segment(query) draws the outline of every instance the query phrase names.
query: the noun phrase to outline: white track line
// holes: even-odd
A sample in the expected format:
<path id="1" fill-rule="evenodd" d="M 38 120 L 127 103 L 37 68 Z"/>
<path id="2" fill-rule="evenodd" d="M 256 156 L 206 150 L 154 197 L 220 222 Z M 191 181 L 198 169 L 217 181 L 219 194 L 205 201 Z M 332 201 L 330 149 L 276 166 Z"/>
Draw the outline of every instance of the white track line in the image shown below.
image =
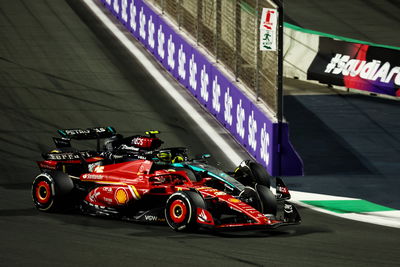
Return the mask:
<path id="1" fill-rule="evenodd" d="M 364 222 L 385 226 L 397 228 L 400 228 L 400 210 L 382 211 L 367 212 L 357 213 L 337 213 L 321 208 L 307 204 L 301 201 L 310 201 L 315 200 L 319 201 L 340 200 L 361 200 L 361 199 L 328 195 L 322 194 L 301 192 L 289 190 L 292 197 L 290 201 L 298 205 L 306 207 L 322 213 L 324 213 L 343 218 Z"/>
<path id="2" fill-rule="evenodd" d="M 132 55 L 138 59 L 138 60 L 148 72 L 160 85 L 182 108 L 204 132 L 226 155 L 236 167 L 243 159 L 236 152 L 217 132 L 201 115 L 198 111 L 196 111 L 193 107 L 163 75 L 154 63 L 150 61 L 142 51 L 128 38 L 124 34 L 103 12 L 92 0 L 83 0 L 83 1 L 120 42 L 125 46 Z"/>

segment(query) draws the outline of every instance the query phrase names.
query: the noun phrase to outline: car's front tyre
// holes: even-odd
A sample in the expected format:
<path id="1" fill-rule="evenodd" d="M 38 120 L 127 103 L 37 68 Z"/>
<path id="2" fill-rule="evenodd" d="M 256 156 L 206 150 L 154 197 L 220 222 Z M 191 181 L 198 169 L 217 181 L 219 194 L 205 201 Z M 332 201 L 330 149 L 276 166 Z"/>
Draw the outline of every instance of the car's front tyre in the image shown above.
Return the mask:
<path id="1" fill-rule="evenodd" d="M 193 231 L 197 230 L 198 226 L 196 220 L 197 212 L 197 208 L 204 208 L 205 204 L 203 199 L 198 193 L 190 191 L 181 191 L 175 193 L 171 195 L 167 201 L 165 209 L 165 217 L 166 221 L 171 228 L 176 231 Z"/>

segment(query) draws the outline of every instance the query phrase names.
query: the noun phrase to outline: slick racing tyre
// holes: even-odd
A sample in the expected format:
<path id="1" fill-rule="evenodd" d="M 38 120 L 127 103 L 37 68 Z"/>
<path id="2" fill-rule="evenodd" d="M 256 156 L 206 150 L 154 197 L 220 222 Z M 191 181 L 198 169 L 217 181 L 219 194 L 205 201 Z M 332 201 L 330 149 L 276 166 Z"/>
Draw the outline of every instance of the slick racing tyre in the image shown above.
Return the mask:
<path id="1" fill-rule="evenodd" d="M 49 173 L 43 173 L 37 176 L 34 180 L 32 186 L 32 197 L 35 207 L 39 210 L 49 212 L 54 212 L 59 211 L 68 207 L 68 200 L 67 195 L 72 191 L 73 187 L 73 183 L 71 179 L 65 173 L 59 172 L 53 172 Z"/>
<path id="2" fill-rule="evenodd" d="M 268 188 L 270 188 L 270 182 L 269 175 L 266 171 L 263 166 L 257 163 L 253 162 L 250 164 L 250 168 L 256 182 L 256 183 L 264 186 Z"/>
<path id="3" fill-rule="evenodd" d="M 270 182 L 269 175 L 261 164 L 247 160 L 243 161 L 235 170 L 234 175 L 243 185 L 254 187 L 255 184 L 260 184 L 270 188 Z"/>
<path id="4" fill-rule="evenodd" d="M 167 201 L 165 211 L 165 218 L 168 224 L 173 230 L 178 231 L 195 231 L 198 227 L 196 220 L 197 213 L 196 215 L 197 208 L 204 208 L 205 204 L 203 199 L 198 193 L 190 191 L 181 191 L 175 193 L 171 195 Z"/>
<path id="5" fill-rule="evenodd" d="M 257 184 L 255 187 L 262 205 L 262 213 L 267 214 L 272 214 L 276 215 L 277 211 L 277 201 L 275 196 L 268 187 L 263 185 Z"/>

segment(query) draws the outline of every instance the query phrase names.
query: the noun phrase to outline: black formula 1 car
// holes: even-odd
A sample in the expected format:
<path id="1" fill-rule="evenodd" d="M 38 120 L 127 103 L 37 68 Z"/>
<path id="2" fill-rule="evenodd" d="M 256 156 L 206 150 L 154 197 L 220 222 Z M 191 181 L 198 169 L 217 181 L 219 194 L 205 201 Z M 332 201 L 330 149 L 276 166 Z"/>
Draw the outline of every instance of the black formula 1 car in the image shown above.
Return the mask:
<path id="1" fill-rule="evenodd" d="M 160 131 L 147 131 L 145 135 L 136 135 L 125 137 L 117 133 L 113 127 L 95 127 L 86 129 L 64 129 L 56 130 L 62 137 L 52 137 L 56 147 L 45 153 L 42 153 L 43 161 L 38 161 L 37 164 L 42 171 L 47 170 L 55 170 L 64 172 L 77 177 L 83 173 L 92 171 L 97 166 L 118 163 L 140 159 L 144 159 L 174 163 L 186 161 L 189 159 L 187 149 L 183 147 L 160 148 L 164 142 L 156 136 Z M 81 141 L 87 141 L 96 140 L 96 149 L 78 149 L 72 145 L 72 140 Z"/>

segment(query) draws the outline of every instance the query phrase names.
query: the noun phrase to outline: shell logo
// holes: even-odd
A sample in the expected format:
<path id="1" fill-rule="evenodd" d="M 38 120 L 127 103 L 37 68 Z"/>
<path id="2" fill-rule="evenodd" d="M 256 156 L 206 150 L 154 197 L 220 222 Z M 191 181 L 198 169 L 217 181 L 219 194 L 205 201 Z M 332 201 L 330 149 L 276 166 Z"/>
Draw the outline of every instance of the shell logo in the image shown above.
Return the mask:
<path id="1" fill-rule="evenodd" d="M 124 188 L 121 188 L 117 189 L 117 190 L 115 194 L 115 198 L 118 204 L 126 204 L 127 200 L 128 202 L 128 197 L 127 193 Z"/>
<path id="2" fill-rule="evenodd" d="M 228 201 L 232 203 L 238 203 L 241 201 L 235 198 L 229 198 Z"/>

